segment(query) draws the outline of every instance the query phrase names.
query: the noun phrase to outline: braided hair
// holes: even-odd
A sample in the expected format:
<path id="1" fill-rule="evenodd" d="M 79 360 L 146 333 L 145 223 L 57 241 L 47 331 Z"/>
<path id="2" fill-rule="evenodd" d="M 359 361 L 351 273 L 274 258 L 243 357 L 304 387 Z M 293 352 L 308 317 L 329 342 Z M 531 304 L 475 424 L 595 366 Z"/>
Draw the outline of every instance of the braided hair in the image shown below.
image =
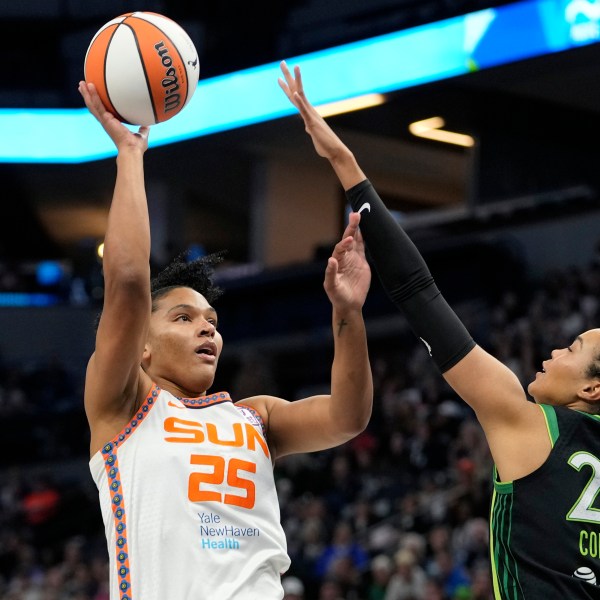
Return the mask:
<path id="1" fill-rule="evenodd" d="M 156 301 L 175 288 L 188 287 L 204 296 L 210 304 L 222 295 L 223 290 L 213 282 L 214 267 L 223 261 L 224 251 L 207 255 L 191 261 L 186 260 L 187 253 L 182 253 L 177 257 L 151 280 L 152 311 L 156 311 Z"/>

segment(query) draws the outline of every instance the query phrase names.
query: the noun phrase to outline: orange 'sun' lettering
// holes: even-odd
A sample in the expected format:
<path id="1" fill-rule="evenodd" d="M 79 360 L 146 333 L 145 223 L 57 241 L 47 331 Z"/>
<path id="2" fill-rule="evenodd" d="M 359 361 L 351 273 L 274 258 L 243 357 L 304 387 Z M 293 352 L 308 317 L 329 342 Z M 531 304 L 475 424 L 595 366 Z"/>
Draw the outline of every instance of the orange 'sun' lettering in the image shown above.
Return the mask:
<path id="1" fill-rule="evenodd" d="M 270 455 L 268 447 L 262 435 L 258 432 L 256 428 L 246 423 L 247 445 L 249 450 L 256 450 L 255 442 L 258 442 L 267 458 L 270 458 Z"/>
<path id="2" fill-rule="evenodd" d="M 244 440 L 243 432 L 241 423 L 234 423 L 232 426 L 234 435 L 234 439 L 232 441 L 222 440 L 219 439 L 217 428 L 213 423 L 206 423 L 207 440 L 217 445 L 237 447 L 243 446 Z"/>
<path id="3" fill-rule="evenodd" d="M 214 423 L 203 423 L 206 430 L 206 436 L 201 422 L 181 419 L 174 417 L 167 417 L 164 422 L 165 433 L 180 434 L 163 438 L 168 442 L 181 443 L 202 443 L 206 441 L 218 446 L 239 447 L 245 446 L 252 451 L 256 451 L 258 444 L 266 457 L 270 459 L 270 453 L 265 440 L 256 428 L 248 423 L 236 423 L 232 424 L 233 439 L 222 439 L 218 436 L 221 434 Z"/>
<path id="4" fill-rule="evenodd" d="M 164 437 L 165 441 L 179 443 L 202 443 L 205 438 L 200 422 L 184 420 L 174 417 L 170 417 L 164 420 L 164 429 L 166 433 L 183 434 L 187 437 Z"/>

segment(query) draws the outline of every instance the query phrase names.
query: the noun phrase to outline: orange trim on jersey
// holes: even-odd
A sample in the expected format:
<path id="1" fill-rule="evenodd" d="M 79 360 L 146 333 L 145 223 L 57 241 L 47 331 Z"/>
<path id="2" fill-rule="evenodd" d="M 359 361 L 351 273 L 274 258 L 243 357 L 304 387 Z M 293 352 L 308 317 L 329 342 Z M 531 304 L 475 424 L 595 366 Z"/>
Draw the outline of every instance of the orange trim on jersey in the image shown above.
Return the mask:
<path id="1" fill-rule="evenodd" d="M 176 398 L 179 400 L 188 408 L 203 408 L 225 402 L 233 402 L 227 392 L 219 392 L 214 394 L 205 396 L 201 396 L 197 398 Z"/>
<path id="2" fill-rule="evenodd" d="M 155 384 L 143 404 L 132 419 L 120 433 L 111 441 L 104 445 L 101 450 L 108 479 L 110 496 L 116 535 L 116 557 L 118 565 L 117 571 L 120 600 L 132 600 L 129 560 L 127 538 L 126 515 L 126 504 L 121 492 L 121 483 L 117 452 L 119 446 L 127 440 L 141 421 L 147 416 L 154 404 L 160 390 Z"/>

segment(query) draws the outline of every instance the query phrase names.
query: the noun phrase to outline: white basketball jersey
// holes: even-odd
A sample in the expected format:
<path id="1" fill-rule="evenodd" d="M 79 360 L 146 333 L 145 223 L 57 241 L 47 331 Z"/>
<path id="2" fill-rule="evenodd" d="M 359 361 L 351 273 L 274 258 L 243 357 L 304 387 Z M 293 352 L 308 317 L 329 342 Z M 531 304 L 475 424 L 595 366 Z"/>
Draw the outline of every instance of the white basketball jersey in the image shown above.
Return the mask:
<path id="1" fill-rule="evenodd" d="M 90 470 L 98 488 L 110 558 L 110 600 L 275 600 L 284 597 L 279 576 L 289 568 L 285 536 L 282 528 L 270 454 L 264 435 L 262 419 L 251 408 L 234 405 L 226 392 L 194 399 L 179 399 L 155 386 L 132 420 L 118 436 L 91 458 Z"/>

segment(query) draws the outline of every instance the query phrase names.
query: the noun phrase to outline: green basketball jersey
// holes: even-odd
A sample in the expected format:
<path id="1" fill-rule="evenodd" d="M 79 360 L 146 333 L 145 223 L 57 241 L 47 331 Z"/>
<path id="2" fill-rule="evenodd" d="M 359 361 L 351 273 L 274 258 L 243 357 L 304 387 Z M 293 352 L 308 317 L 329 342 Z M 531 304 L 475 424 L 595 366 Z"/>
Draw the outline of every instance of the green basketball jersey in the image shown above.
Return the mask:
<path id="1" fill-rule="evenodd" d="M 600 599 L 600 454 L 600 418 L 566 408 L 539 405 L 545 416 L 552 445 L 551 453 L 545 463 L 533 473 L 512 482 L 501 482 L 495 477 L 490 521 L 491 525 L 490 545 L 495 596 L 496 600 L 569 600 Z"/>

